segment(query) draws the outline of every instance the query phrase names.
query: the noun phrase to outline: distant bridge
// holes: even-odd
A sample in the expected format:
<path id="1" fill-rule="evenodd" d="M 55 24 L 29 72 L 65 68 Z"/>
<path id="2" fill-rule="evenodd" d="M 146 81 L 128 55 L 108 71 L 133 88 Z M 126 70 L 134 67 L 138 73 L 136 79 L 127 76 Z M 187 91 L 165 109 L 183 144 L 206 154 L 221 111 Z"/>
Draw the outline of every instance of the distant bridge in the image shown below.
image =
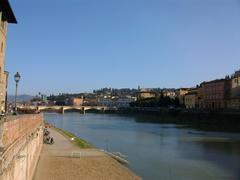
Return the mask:
<path id="1" fill-rule="evenodd" d="M 81 113 L 85 114 L 86 111 L 91 110 L 95 110 L 104 112 L 104 111 L 108 109 L 108 107 L 104 106 L 36 106 L 38 107 L 34 106 L 30 106 L 26 107 L 18 107 L 18 109 L 23 110 L 35 110 L 39 112 L 47 111 L 52 110 L 50 111 L 55 111 L 60 113 L 62 114 L 66 113 L 64 112 L 68 110 L 72 110 L 79 111 Z"/>

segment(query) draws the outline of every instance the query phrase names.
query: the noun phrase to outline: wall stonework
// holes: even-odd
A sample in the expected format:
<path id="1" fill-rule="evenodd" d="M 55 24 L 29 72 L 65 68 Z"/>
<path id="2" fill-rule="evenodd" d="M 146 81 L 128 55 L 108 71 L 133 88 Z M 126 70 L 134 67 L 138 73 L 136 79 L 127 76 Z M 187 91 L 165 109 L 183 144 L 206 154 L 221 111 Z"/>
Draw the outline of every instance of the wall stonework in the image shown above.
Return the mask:
<path id="1" fill-rule="evenodd" d="M 27 115 L 12 117 L 7 119 L 3 122 L 0 123 L 0 131 L 1 129 L 0 138 L 0 180 L 32 180 L 34 173 L 39 157 L 42 148 L 43 140 L 43 116 L 40 114 L 36 115 Z"/>
<path id="2" fill-rule="evenodd" d="M 1 113 L 5 111 L 5 104 L 6 86 L 6 82 L 4 73 L 5 71 L 4 67 L 5 63 L 5 52 L 6 44 L 7 26 L 8 25 L 7 21 L 3 21 L 2 18 L 2 12 L 0 12 L 0 111 Z"/>

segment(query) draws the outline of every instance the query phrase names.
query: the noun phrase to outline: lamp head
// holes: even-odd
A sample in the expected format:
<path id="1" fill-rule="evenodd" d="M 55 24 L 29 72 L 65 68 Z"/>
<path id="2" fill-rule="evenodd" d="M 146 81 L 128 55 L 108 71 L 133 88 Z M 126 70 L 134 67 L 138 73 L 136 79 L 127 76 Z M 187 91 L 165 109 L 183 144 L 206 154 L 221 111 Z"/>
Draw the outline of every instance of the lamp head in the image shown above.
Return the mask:
<path id="1" fill-rule="evenodd" d="M 21 77 L 18 71 L 14 76 L 14 79 L 17 84 L 19 82 Z"/>

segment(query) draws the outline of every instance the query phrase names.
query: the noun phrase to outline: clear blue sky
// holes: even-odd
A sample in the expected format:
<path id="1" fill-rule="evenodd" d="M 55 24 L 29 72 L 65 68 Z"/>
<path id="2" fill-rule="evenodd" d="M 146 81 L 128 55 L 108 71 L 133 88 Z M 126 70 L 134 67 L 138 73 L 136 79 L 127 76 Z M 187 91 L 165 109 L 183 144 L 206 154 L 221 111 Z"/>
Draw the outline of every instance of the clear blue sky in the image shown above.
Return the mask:
<path id="1" fill-rule="evenodd" d="M 135 87 L 139 85 L 143 87 L 191 87 L 203 81 L 224 77 L 240 67 L 240 0 L 234 0 L 37 0 L 10 0 L 18 21 L 18 25 L 10 25 L 9 27 L 6 62 L 6 69 L 10 71 L 9 88 L 9 94 L 14 94 L 14 85 L 13 76 L 16 71 L 21 72 L 20 94 L 51 93 L 66 92 L 84 92 L 103 87 Z"/>

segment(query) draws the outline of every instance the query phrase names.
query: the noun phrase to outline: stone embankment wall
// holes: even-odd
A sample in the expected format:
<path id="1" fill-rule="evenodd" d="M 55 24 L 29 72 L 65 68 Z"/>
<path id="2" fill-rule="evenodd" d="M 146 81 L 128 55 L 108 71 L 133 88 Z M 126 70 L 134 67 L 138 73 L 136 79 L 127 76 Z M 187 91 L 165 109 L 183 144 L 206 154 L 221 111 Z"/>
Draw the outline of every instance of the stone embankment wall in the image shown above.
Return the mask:
<path id="1" fill-rule="evenodd" d="M 34 173 L 39 157 L 42 148 L 43 140 L 43 118 L 42 114 L 37 114 L 35 115 L 28 115 L 16 116 L 10 117 L 4 120 L 0 120 L 0 180 L 32 180 Z"/>

